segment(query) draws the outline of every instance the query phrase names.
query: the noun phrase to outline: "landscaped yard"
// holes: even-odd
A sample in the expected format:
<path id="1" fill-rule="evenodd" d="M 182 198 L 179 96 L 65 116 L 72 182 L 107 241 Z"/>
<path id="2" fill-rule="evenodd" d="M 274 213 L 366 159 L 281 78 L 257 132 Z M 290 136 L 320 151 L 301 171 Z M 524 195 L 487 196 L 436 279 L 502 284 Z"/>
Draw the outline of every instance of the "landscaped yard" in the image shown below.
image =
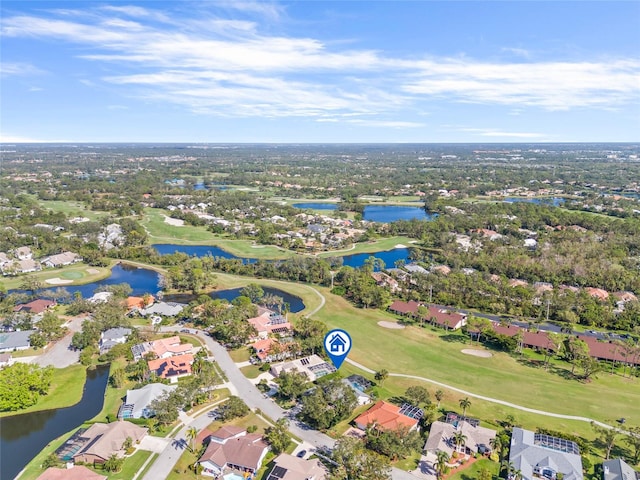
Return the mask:
<path id="1" fill-rule="evenodd" d="M 499 473 L 499 463 L 490 460 L 485 458 L 483 459 L 479 459 L 467 468 L 459 471 L 451 475 L 445 476 L 446 480 L 475 480 L 479 478 L 478 473 L 484 468 L 490 471 L 495 479 Z"/>

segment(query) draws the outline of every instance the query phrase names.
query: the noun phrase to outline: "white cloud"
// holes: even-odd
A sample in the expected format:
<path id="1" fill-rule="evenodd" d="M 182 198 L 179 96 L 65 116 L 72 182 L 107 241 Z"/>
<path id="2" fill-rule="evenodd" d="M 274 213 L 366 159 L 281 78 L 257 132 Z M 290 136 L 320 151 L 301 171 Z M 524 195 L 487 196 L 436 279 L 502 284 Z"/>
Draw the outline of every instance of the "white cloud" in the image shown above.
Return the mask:
<path id="1" fill-rule="evenodd" d="M 18 75 L 30 75 L 39 74 L 43 73 L 43 71 L 28 63 L 16 62 L 3 62 L 0 66 L 0 74 L 2 77 Z"/>
<path id="2" fill-rule="evenodd" d="M 475 135 L 484 137 L 505 138 L 538 139 L 536 140 L 550 139 L 555 136 L 544 133 L 532 132 L 513 132 L 495 129 L 475 128 L 454 128 L 455 130 L 468 133 Z"/>
<path id="3" fill-rule="evenodd" d="M 570 108 L 589 107 L 612 108 L 627 102 L 638 102 L 640 93 L 640 60 L 619 60 L 596 62 L 555 62 L 500 64 L 446 59 L 442 61 L 426 61 L 419 64 L 420 72 L 415 75 L 415 79 L 405 84 L 402 89 L 413 94 L 451 98 L 460 102 L 540 107 L 549 110 L 565 110 Z"/>
<path id="4" fill-rule="evenodd" d="M 636 59 L 602 59 L 589 62 L 524 62 L 512 63 L 486 62 L 465 58 L 391 58 L 378 51 L 346 48 L 338 41 L 328 44 L 317 38 L 264 34 L 256 17 L 277 19 L 285 12 L 273 3 L 232 1 L 214 4 L 230 12 L 253 15 L 253 19 L 224 18 L 205 8 L 190 18 L 138 6 L 121 5 L 100 7 L 78 16 L 64 14 L 54 17 L 19 15 L 2 19 L 2 36 L 52 39 L 83 46 L 83 60 L 112 64 L 124 73 L 80 81 L 90 86 L 103 81 L 121 88 L 123 96 L 176 104 L 198 113 L 223 116 L 310 116 L 325 122 L 343 118 L 347 114 L 366 115 L 366 119 L 352 119 L 351 123 L 370 126 L 419 127 L 421 123 L 389 118 L 403 108 L 409 108 L 415 114 L 430 109 L 430 103 L 445 100 L 451 102 L 509 106 L 516 113 L 529 106 L 551 111 L 585 107 L 611 109 L 639 100 L 640 92 L 640 61 Z M 524 49 L 505 48 L 505 52 L 523 57 L 530 54 Z"/>

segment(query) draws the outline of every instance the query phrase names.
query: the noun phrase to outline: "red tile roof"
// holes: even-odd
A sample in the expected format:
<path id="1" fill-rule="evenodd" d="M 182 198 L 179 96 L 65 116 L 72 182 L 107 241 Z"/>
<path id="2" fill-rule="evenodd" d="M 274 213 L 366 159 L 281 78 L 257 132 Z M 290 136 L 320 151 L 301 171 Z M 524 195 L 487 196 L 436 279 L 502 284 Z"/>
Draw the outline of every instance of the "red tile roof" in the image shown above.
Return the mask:
<path id="1" fill-rule="evenodd" d="M 43 312 L 49 308 L 55 306 L 56 302 L 52 300 L 44 299 L 38 299 L 28 303 L 15 306 L 14 309 L 15 312 L 26 311 L 26 312 L 38 314 Z"/>
<path id="2" fill-rule="evenodd" d="M 148 361 L 149 370 L 155 372 L 161 378 L 167 378 L 184 375 L 189 375 L 193 372 L 191 366 L 194 362 L 194 358 L 192 354 L 187 354 L 170 357 L 165 359 L 159 359 Z"/>
<path id="3" fill-rule="evenodd" d="M 410 428 L 414 428 L 419 421 L 400 413 L 400 407 L 394 405 L 383 401 L 379 401 L 375 405 L 355 419 L 355 423 L 360 426 L 375 425 L 375 428 L 386 430 L 396 430 L 401 427 Z"/>

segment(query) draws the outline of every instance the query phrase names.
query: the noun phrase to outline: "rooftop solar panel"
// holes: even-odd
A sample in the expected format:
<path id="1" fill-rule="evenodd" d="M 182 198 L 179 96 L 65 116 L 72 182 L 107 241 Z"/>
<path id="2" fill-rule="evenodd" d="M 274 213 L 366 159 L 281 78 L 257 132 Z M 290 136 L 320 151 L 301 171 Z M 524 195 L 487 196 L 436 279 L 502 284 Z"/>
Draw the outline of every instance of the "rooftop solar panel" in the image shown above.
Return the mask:
<path id="1" fill-rule="evenodd" d="M 278 479 L 282 479 L 286 475 L 287 471 L 288 470 L 280 466 L 275 466 L 270 475 L 270 480 L 271 478 Z"/>

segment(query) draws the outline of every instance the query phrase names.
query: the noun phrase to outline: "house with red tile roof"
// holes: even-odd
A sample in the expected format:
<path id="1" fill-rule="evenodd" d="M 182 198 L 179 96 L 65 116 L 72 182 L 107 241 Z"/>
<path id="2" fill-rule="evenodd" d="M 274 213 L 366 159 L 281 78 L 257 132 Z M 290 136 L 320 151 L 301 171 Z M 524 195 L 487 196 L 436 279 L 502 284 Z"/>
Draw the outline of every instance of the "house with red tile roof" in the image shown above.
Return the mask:
<path id="1" fill-rule="evenodd" d="M 35 314 L 39 314 L 57 305 L 56 301 L 47 299 L 38 299 L 27 303 L 18 305 L 13 308 L 14 312 L 23 312 Z"/>
<path id="2" fill-rule="evenodd" d="M 159 378 L 168 379 L 173 383 L 177 382 L 180 377 L 188 376 L 192 374 L 192 365 L 194 361 L 194 355 L 190 354 L 179 355 L 166 358 L 161 358 L 154 360 L 150 360 L 148 363 L 149 371 L 154 372 Z"/>
<path id="3" fill-rule="evenodd" d="M 154 353 L 159 358 L 168 358 L 174 356 L 193 353 L 193 345 L 189 343 L 181 343 L 180 337 L 176 335 L 171 337 L 156 340 L 135 345 L 132 348 L 133 355 L 135 360 L 139 360 L 149 353 Z"/>
<path id="4" fill-rule="evenodd" d="M 606 290 L 598 288 L 590 287 L 586 287 L 585 290 L 589 295 L 596 298 L 601 301 L 605 301 L 609 298 L 609 294 Z"/>
<path id="5" fill-rule="evenodd" d="M 385 430 L 397 430 L 401 428 L 412 430 L 416 429 L 418 424 L 418 420 L 400 413 L 401 407 L 382 401 L 378 401 L 375 405 L 355 419 L 354 421 L 358 429 L 364 430 L 371 425 L 376 429 Z"/>
<path id="6" fill-rule="evenodd" d="M 283 315 L 274 312 L 267 309 L 263 309 L 258 316 L 246 320 L 256 329 L 259 338 L 266 338 L 272 334 L 278 334 L 280 335 L 292 333 L 292 326 Z"/>

